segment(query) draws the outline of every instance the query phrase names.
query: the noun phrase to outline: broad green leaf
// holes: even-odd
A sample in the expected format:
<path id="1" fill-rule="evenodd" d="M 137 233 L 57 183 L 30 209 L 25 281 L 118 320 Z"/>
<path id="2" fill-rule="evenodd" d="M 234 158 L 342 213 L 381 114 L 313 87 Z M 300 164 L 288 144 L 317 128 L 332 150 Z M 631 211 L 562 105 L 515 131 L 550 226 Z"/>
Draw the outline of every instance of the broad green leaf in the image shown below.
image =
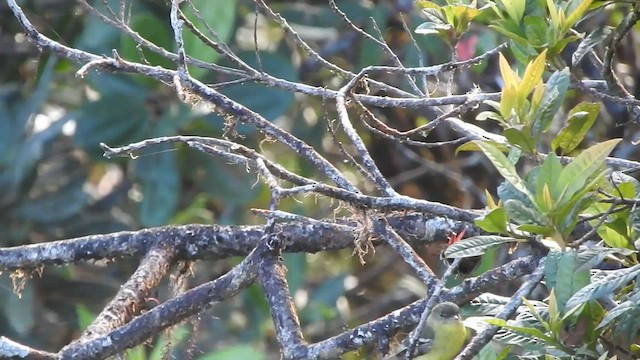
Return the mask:
<path id="1" fill-rule="evenodd" d="M 54 224 L 63 221 L 73 221 L 74 218 L 81 215 L 82 210 L 90 203 L 90 196 L 83 190 L 86 180 L 83 176 L 78 176 L 71 180 L 54 191 L 50 192 L 44 192 L 38 196 L 27 199 L 13 209 L 13 215 L 24 221 L 28 221 L 37 224 Z"/>
<path id="2" fill-rule="evenodd" d="M 530 41 L 530 44 L 534 46 L 541 46 L 547 42 L 547 36 L 548 24 L 545 18 L 538 16 L 528 16 L 524 18 L 524 30 L 527 37 Z"/>
<path id="3" fill-rule="evenodd" d="M 505 122 L 509 123 L 513 121 L 512 116 L 513 113 L 517 114 L 518 110 L 517 105 L 518 105 L 517 98 L 517 90 L 516 86 L 510 85 L 505 85 L 502 90 L 501 97 L 501 103 L 500 111 L 501 115 L 505 120 Z"/>
<path id="4" fill-rule="evenodd" d="M 139 158 L 135 161 L 136 171 L 136 177 L 140 182 L 143 198 L 140 204 L 139 214 L 142 225 L 146 227 L 158 226 L 166 224 L 173 216 L 178 205 L 180 189 L 180 181 L 176 165 L 175 152 L 167 151 L 146 155 Z"/>
<path id="5" fill-rule="evenodd" d="M 497 192 L 499 198 L 503 203 L 508 200 L 517 200 L 521 202 L 526 206 L 531 208 L 535 206 L 529 197 L 525 194 L 516 189 L 512 184 L 504 180 L 498 187 Z"/>
<path id="6" fill-rule="evenodd" d="M 516 24 L 520 22 L 524 13 L 526 6 L 526 0 L 498 0 L 498 3 L 500 3 L 507 13 L 511 19 L 515 21 Z"/>
<path id="7" fill-rule="evenodd" d="M 592 49 L 597 45 L 603 42 L 608 37 L 612 30 L 612 28 L 608 26 L 605 26 L 597 28 L 593 31 L 581 42 L 576 50 L 572 56 L 572 64 L 574 67 L 578 65 L 584 56 Z"/>
<path id="8" fill-rule="evenodd" d="M 601 181 L 597 178 L 585 187 L 568 201 L 562 200 L 553 215 L 553 220 L 554 224 L 561 234 L 566 237 L 573 231 L 578 220 L 578 215 L 588 208 L 592 204 L 598 200 L 597 195 L 592 192 L 593 184 L 599 183 Z"/>
<path id="9" fill-rule="evenodd" d="M 558 11 L 554 3 L 554 0 L 546 0 L 548 10 L 551 21 L 552 27 L 555 31 L 555 29 L 560 29 L 561 22 L 559 18 Z"/>
<path id="10" fill-rule="evenodd" d="M 536 153 L 536 141 L 531 135 L 531 131 L 527 126 L 523 125 L 515 125 L 517 126 L 512 126 L 504 130 L 503 134 L 508 141 L 512 144 L 517 146 L 525 152 L 525 153 L 532 154 Z"/>
<path id="11" fill-rule="evenodd" d="M 523 297 L 522 299 L 523 303 L 527 308 L 528 310 L 526 314 L 520 314 L 520 320 L 523 316 L 527 316 L 524 318 L 530 321 L 529 319 L 535 319 L 536 323 L 543 326 L 547 331 L 550 330 L 548 322 L 542 317 L 541 312 L 536 309 L 533 303 L 532 303 Z M 553 291 L 552 289 L 550 296 L 554 295 Z M 549 310 L 547 307 L 546 311 L 548 314 Z"/>
<path id="12" fill-rule="evenodd" d="M 250 83 L 252 82 L 228 87 L 222 91 L 225 95 L 249 108 L 269 120 L 274 120 L 285 113 L 292 106 L 295 96 L 291 93 L 257 83 Z M 277 53 L 262 53 L 260 56 L 262 69 L 271 75 L 280 79 L 291 81 L 298 81 L 297 73 L 289 61 Z M 258 64 L 254 52 L 239 52 L 240 58 L 252 67 L 257 68 Z M 240 134 L 245 135 L 250 131 L 254 131 L 252 127 L 244 132 L 239 130 Z M 260 97 L 255 95 L 260 93 Z M 309 129 L 308 125 L 305 130 Z"/>
<path id="13" fill-rule="evenodd" d="M 597 117 L 599 112 L 599 104 L 595 103 L 589 103 L 583 102 L 574 107 L 569 114 L 566 124 L 552 141 L 551 146 L 554 151 L 561 149 L 564 154 L 568 154 L 574 150 L 580 143 L 591 128 Z"/>
<path id="14" fill-rule="evenodd" d="M 289 285 L 289 290 L 292 295 L 295 295 L 298 290 L 303 286 L 307 275 L 307 262 L 305 253 L 284 253 L 283 256 L 284 263 L 288 271 L 286 273 L 287 278 L 287 282 Z"/>
<path id="15" fill-rule="evenodd" d="M 567 301 L 578 291 L 590 283 L 590 269 L 580 269 L 577 259 L 577 253 L 572 250 L 568 250 L 563 253 L 559 260 L 557 274 L 557 284 L 554 289 L 559 308 L 561 312 L 564 312 Z"/>
<path id="16" fill-rule="evenodd" d="M 610 295 L 618 289 L 626 285 L 640 274 L 640 265 L 635 265 L 635 266 L 621 270 L 607 271 L 607 275 L 594 281 L 577 292 L 569 299 L 565 307 L 569 309 L 582 304 L 588 301 L 595 300 L 601 297 Z"/>
<path id="17" fill-rule="evenodd" d="M 593 0 L 580 0 L 578 5 L 565 20 L 563 23 L 563 34 L 565 33 L 582 18 L 584 14 L 589 8 Z"/>
<path id="18" fill-rule="evenodd" d="M 440 24 L 432 22 L 425 22 L 418 26 L 414 31 L 415 33 L 423 35 L 437 35 L 441 36 L 446 39 L 447 37 L 447 32 L 453 27 L 448 24 Z"/>
<path id="19" fill-rule="evenodd" d="M 447 22 L 446 18 L 442 12 L 441 7 L 431 2 L 430 1 L 430 5 L 434 7 L 426 8 L 422 9 L 423 14 L 432 22 L 438 24 L 446 24 Z"/>
<path id="20" fill-rule="evenodd" d="M 522 224 L 517 227 L 518 230 L 527 232 L 535 234 L 538 234 L 546 236 L 550 236 L 556 231 L 553 227 L 533 224 Z"/>
<path id="21" fill-rule="evenodd" d="M 586 249 L 582 249 L 579 251 L 577 261 L 578 259 L 579 270 L 590 270 L 594 267 L 602 262 L 605 258 L 617 255 L 628 256 L 637 252 L 632 250 L 621 248 L 616 248 L 602 247 L 598 246 Z"/>
<path id="22" fill-rule="evenodd" d="M 508 221 L 508 219 L 503 209 L 498 207 L 493 209 L 487 214 L 481 217 L 475 219 L 475 222 L 479 227 L 488 232 L 495 233 L 502 233 L 506 232 Z"/>
<path id="23" fill-rule="evenodd" d="M 534 137 L 538 137 L 541 133 L 547 129 L 562 104 L 569 85 L 569 77 L 570 73 L 567 67 L 561 71 L 555 72 L 549 79 L 545 85 L 545 90 L 539 105 L 536 109 L 531 110 L 535 111 L 531 119 L 532 123 L 532 133 Z"/>
<path id="24" fill-rule="evenodd" d="M 141 140 L 144 136 L 149 119 L 143 99 L 114 94 L 103 97 L 96 101 L 84 104 L 76 113 L 76 130 L 73 140 L 76 145 L 97 158 L 102 158 L 102 151 L 98 145 L 102 142 L 111 145 L 121 145 Z"/>
<path id="25" fill-rule="evenodd" d="M 159 47 L 163 48 L 168 51 L 172 51 L 173 40 L 173 36 L 164 22 L 159 20 L 157 16 L 150 12 L 142 12 L 133 16 L 129 23 L 130 27 L 141 36 Z M 140 54 L 142 53 L 146 61 L 153 66 L 161 66 L 165 68 L 173 68 L 173 62 L 165 57 L 149 50 L 144 47 L 138 47 L 138 43 L 126 35 L 121 38 L 120 51 L 120 55 L 127 60 L 142 61 Z M 150 79 L 152 83 L 157 85 L 158 81 L 144 77 L 143 79 Z M 149 83 L 145 80 L 144 83 Z"/>
<path id="26" fill-rule="evenodd" d="M 617 231 L 613 229 L 607 224 L 604 224 L 598 228 L 597 233 L 607 245 L 613 248 L 629 248 L 633 246 L 627 237 Z"/>
<path id="27" fill-rule="evenodd" d="M 524 46 L 528 46 L 529 44 L 527 39 L 525 35 L 520 33 L 522 32 L 516 26 L 514 30 L 513 22 L 510 20 L 502 19 L 500 20 L 494 21 L 492 25 L 489 25 L 489 29 L 490 28 L 505 36 L 511 40 L 515 43 Z"/>
<path id="28" fill-rule="evenodd" d="M 547 50 L 544 50 L 536 59 L 528 64 L 523 76 L 520 84 L 518 88 L 518 97 L 522 99 L 528 96 L 541 79 L 545 69 L 546 59 L 546 54 Z"/>
<path id="29" fill-rule="evenodd" d="M 566 166 L 562 171 L 556 185 L 556 189 L 566 189 L 564 196 L 569 198 L 582 189 L 589 178 L 595 175 L 595 172 L 602 168 L 606 158 L 621 139 L 612 139 L 607 141 L 597 144 L 585 150 Z"/>
<path id="30" fill-rule="evenodd" d="M 482 112 L 476 116 L 476 120 L 479 121 L 483 121 L 488 120 L 488 119 L 497 121 L 501 123 L 504 123 L 505 121 L 500 114 L 497 113 L 493 111 L 484 111 Z"/>
<path id="31" fill-rule="evenodd" d="M 205 23 L 215 32 L 215 36 L 209 33 L 206 27 L 200 25 L 200 21 L 196 16 L 191 6 L 188 6 L 183 9 L 185 16 L 193 22 L 200 31 L 217 43 L 227 43 L 231 38 L 236 18 L 236 4 L 237 0 L 191 0 L 190 2 L 199 12 Z M 216 51 L 203 42 L 194 34 L 187 30 L 183 31 L 184 43 L 184 47 L 186 54 L 200 60 L 215 63 L 220 59 L 221 55 Z M 198 68 L 190 68 L 191 75 L 198 78 L 208 73 L 210 70 Z"/>
<path id="32" fill-rule="evenodd" d="M 477 145 L 485 154 L 494 165 L 501 175 L 519 191 L 526 195 L 530 199 L 533 201 L 533 197 L 527 188 L 525 184 L 516 171 L 515 167 L 499 149 L 491 144 L 486 142 L 474 141 Z"/>
<path id="33" fill-rule="evenodd" d="M 548 226 L 546 217 L 535 209 L 536 208 L 526 206 L 523 202 L 513 199 L 505 200 L 503 205 L 505 212 L 509 218 L 521 224 L 533 224 L 543 226 Z"/>
<path id="34" fill-rule="evenodd" d="M 557 285 L 557 278 L 559 265 L 561 260 L 563 256 L 563 252 L 554 250 L 550 250 L 545 260 L 545 266 L 544 270 L 545 276 L 545 282 L 548 290 L 555 288 Z"/>
<path id="35" fill-rule="evenodd" d="M 463 258 L 482 255 L 488 249 L 501 244 L 515 242 L 521 242 L 525 240 L 514 239 L 516 238 L 488 235 L 481 235 L 463 239 L 447 247 L 443 254 L 447 258 Z"/>
<path id="36" fill-rule="evenodd" d="M 456 154 L 461 151 L 481 151 L 481 147 L 477 145 L 477 141 L 471 141 L 459 146 L 456 150 Z M 484 142 L 489 142 L 490 144 L 498 149 L 503 152 L 505 152 L 509 151 L 509 147 L 506 144 L 493 141 L 486 141 Z"/>
<path id="37" fill-rule="evenodd" d="M 606 326 L 610 324 L 614 320 L 620 316 L 632 310 L 637 309 L 638 305 L 637 301 L 640 299 L 635 299 L 635 301 L 626 301 L 620 304 L 614 308 L 610 310 L 597 326 L 598 329 Z"/>
<path id="38" fill-rule="evenodd" d="M 8 274 L 0 277 L 0 286 L 3 290 L 0 296 L 0 315 L 2 315 L 3 328 L 2 333 L 7 334 L 13 333 L 17 336 L 22 337 L 28 337 L 33 328 L 38 325 L 38 318 L 36 315 L 41 306 L 41 299 L 38 291 L 34 286 L 34 282 L 25 280 L 24 287 L 17 293 L 10 291 L 15 288 Z"/>
<path id="39" fill-rule="evenodd" d="M 561 162 L 554 152 L 548 154 L 540 168 L 536 181 L 536 197 L 539 204 L 542 203 L 542 197 L 544 193 L 544 187 L 547 186 L 551 192 L 551 196 L 554 201 L 556 200 L 559 194 L 552 192 L 555 188 L 555 184 L 562 170 Z"/>
<path id="40" fill-rule="evenodd" d="M 504 56 L 500 52 L 499 57 L 499 66 L 502 78 L 504 82 L 504 87 L 514 86 L 514 88 L 518 88 L 518 84 L 520 83 L 520 79 L 513 69 L 511 67 Z"/>
<path id="41" fill-rule="evenodd" d="M 520 148 L 516 147 L 511 147 L 508 154 L 507 158 L 511 164 L 515 166 L 518 162 L 522 154 L 522 150 Z"/>
<path id="42" fill-rule="evenodd" d="M 545 333 L 538 329 L 530 327 L 525 327 L 508 325 L 506 321 L 501 319 L 486 319 L 485 321 L 492 325 L 501 327 L 528 335 L 551 344 L 555 343 L 554 339 L 546 335 Z"/>

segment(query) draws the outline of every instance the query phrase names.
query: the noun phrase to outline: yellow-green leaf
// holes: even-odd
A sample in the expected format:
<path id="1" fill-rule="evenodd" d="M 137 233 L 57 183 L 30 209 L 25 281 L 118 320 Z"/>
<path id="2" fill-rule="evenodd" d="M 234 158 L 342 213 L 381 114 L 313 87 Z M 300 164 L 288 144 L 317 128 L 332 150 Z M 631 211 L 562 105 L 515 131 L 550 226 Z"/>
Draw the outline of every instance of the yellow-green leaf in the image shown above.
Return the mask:
<path id="1" fill-rule="evenodd" d="M 499 64 L 501 75 L 503 79 L 504 83 L 504 87 L 512 86 L 515 88 L 517 88 L 520 81 L 518 75 L 514 72 L 504 56 L 500 52 L 499 57 Z"/>
<path id="2" fill-rule="evenodd" d="M 529 94 L 540 81 L 544 72 L 545 68 L 546 58 L 546 54 L 547 50 L 545 49 L 536 59 L 528 64 L 518 88 L 518 97 L 521 99 L 527 97 Z"/>
<path id="3" fill-rule="evenodd" d="M 501 175 L 518 190 L 529 197 L 533 203 L 535 202 L 531 194 L 527 188 L 524 182 L 517 173 L 515 167 L 498 148 L 487 142 L 475 141 L 476 145 L 480 148 L 494 165 Z"/>
<path id="4" fill-rule="evenodd" d="M 563 33 L 566 33 L 577 21 L 581 19 L 584 14 L 589 8 L 591 6 L 592 0 L 580 0 L 579 4 L 571 14 L 564 22 Z"/>
<path id="5" fill-rule="evenodd" d="M 598 116 L 599 110 L 599 104 L 595 103 L 588 103 L 584 102 L 579 104 L 573 108 L 569 114 L 566 124 L 552 141 L 551 145 L 553 150 L 562 149 L 563 154 L 567 154 L 574 150 L 578 146 L 592 126 Z"/>
<path id="6" fill-rule="evenodd" d="M 605 160 L 608 155 L 618 143 L 622 139 L 613 139 L 599 143 L 585 150 L 566 166 L 562 171 L 556 184 L 556 188 L 566 188 L 564 196 L 570 198 L 584 186 L 587 180 L 599 169 L 603 166 Z"/>

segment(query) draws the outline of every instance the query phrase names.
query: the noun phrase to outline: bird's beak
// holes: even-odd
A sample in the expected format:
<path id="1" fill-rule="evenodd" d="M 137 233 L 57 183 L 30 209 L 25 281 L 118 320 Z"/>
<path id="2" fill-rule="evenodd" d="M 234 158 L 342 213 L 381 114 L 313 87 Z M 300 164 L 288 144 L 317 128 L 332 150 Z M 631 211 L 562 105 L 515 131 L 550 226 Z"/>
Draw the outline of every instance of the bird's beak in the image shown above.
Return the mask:
<path id="1" fill-rule="evenodd" d="M 460 315 L 455 315 L 450 319 L 456 320 L 460 320 Z"/>

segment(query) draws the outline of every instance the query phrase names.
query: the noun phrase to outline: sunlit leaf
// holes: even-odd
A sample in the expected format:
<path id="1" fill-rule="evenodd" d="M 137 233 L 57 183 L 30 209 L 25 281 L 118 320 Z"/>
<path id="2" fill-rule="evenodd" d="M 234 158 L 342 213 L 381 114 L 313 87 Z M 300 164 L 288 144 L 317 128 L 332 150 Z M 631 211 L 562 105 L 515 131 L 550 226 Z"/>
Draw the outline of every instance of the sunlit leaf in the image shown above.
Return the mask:
<path id="1" fill-rule="evenodd" d="M 506 231 L 508 220 L 503 208 L 495 208 L 485 215 L 475 219 L 475 223 L 484 230 L 488 232 L 497 233 L 501 233 Z"/>
<path id="2" fill-rule="evenodd" d="M 525 240 L 514 239 L 516 238 L 498 236 L 488 235 L 481 235 L 463 239 L 449 246 L 444 252 L 444 256 L 447 258 L 462 258 L 482 255 L 488 249 L 501 244 L 515 242 L 520 242 Z"/>
<path id="3" fill-rule="evenodd" d="M 592 282 L 574 294 L 568 301 L 566 305 L 567 309 L 570 309 L 583 303 L 588 301 L 595 300 L 604 296 L 610 295 L 616 290 L 626 285 L 640 274 L 640 265 L 635 265 L 635 266 L 621 270 L 607 271 L 607 275 Z"/>
<path id="4" fill-rule="evenodd" d="M 542 78 L 545 69 L 546 61 L 546 50 L 544 50 L 536 59 L 528 64 L 525 71 L 520 84 L 518 88 L 518 98 L 524 98 L 529 95 L 536 85 Z"/>
<path id="5" fill-rule="evenodd" d="M 532 196 L 525 184 L 518 174 L 514 166 L 500 150 L 491 144 L 486 142 L 476 141 L 476 145 L 481 149 L 493 164 L 501 175 L 519 191 L 526 195 L 532 200 Z"/>
<path id="6" fill-rule="evenodd" d="M 551 146 L 554 151 L 561 149 L 564 154 L 568 154 L 574 150 L 580 143 L 591 128 L 597 117 L 599 112 L 599 104 L 595 103 L 589 103 L 583 102 L 574 107 L 569 114 L 568 118 L 565 125 L 551 142 Z"/>
<path id="7" fill-rule="evenodd" d="M 562 171 L 559 177 L 556 185 L 556 189 L 566 189 L 564 197 L 570 197 L 583 188 L 587 180 L 595 174 L 604 164 L 605 159 L 621 139 L 612 139 L 607 141 L 597 144 L 585 150 L 566 166 Z"/>

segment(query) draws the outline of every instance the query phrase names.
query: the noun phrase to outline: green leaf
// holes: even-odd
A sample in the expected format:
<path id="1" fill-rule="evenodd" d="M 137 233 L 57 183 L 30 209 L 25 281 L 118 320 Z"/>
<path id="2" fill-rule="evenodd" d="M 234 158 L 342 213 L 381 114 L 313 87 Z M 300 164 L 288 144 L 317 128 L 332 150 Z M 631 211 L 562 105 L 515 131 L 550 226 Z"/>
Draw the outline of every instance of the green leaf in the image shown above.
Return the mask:
<path id="1" fill-rule="evenodd" d="M 503 134 L 508 142 L 519 147 L 525 152 L 531 154 L 536 153 L 536 140 L 531 135 L 531 131 L 527 126 L 523 125 L 516 125 L 508 128 L 504 130 Z"/>
<path id="2" fill-rule="evenodd" d="M 285 91 L 256 83 L 250 82 L 233 86 L 222 90 L 225 95 L 258 113 L 268 120 L 274 120 L 285 113 L 292 106 L 294 99 L 294 95 L 290 92 Z M 277 53 L 264 53 L 260 55 L 262 69 L 271 75 L 278 78 L 290 81 L 297 81 L 298 77 L 296 71 L 292 66 L 290 61 Z M 258 67 L 254 52 L 243 52 L 238 54 L 241 59 L 254 68 Z"/>
<path id="3" fill-rule="evenodd" d="M 615 255 L 629 256 L 637 252 L 632 250 L 621 248 L 613 248 L 596 246 L 591 248 L 586 249 L 582 249 L 579 251 L 577 261 L 578 259 L 579 270 L 591 270 L 595 266 L 599 264 L 607 257 Z"/>
<path id="4" fill-rule="evenodd" d="M 558 261 L 557 272 L 557 283 L 554 289 L 558 305 L 560 312 L 564 313 L 567 302 L 575 293 L 590 283 L 590 269 L 580 269 L 577 259 L 577 253 L 572 250 L 564 251 L 561 256 L 557 257 Z"/>
<path id="5" fill-rule="evenodd" d="M 561 149 L 564 154 L 568 154 L 578 146 L 592 126 L 598 116 L 599 110 L 599 104 L 595 103 L 589 103 L 583 102 L 574 107 L 569 114 L 566 124 L 552 141 L 551 146 L 554 151 Z"/>
<path id="6" fill-rule="evenodd" d="M 549 79 L 545 85 L 545 90 L 540 104 L 531 118 L 532 124 L 532 135 L 537 138 L 541 133 L 547 129 L 562 104 L 569 85 L 569 79 L 570 73 L 567 67 L 561 71 L 555 72 Z"/>
<path id="7" fill-rule="evenodd" d="M 536 59 L 528 64 L 525 71 L 520 84 L 518 88 L 518 97 L 522 99 L 529 95 L 534 88 L 541 80 L 545 69 L 546 59 L 546 50 L 544 50 Z"/>
<path id="8" fill-rule="evenodd" d="M 511 199 L 521 201 L 526 207 L 535 207 L 534 203 L 524 194 L 518 190 L 510 183 L 504 180 L 498 187 L 497 192 L 499 199 L 504 202 Z"/>
<path id="9" fill-rule="evenodd" d="M 621 270 L 607 271 L 607 275 L 594 281 L 577 292 L 567 301 L 566 308 L 570 309 L 589 301 L 598 299 L 604 296 L 610 295 L 618 289 L 624 286 L 635 278 L 640 274 L 640 265 L 635 265 L 633 267 Z"/>
<path id="10" fill-rule="evenodd" d="M 527 206 L 522 202 L 514 199 L 510 199 L 505 201 L 503 206 L 506 214 L 511 219 L 521 224 L 533 224 L 543 226 L 548 226 L 546 217 L 534 208 Z"/>
<path id="11" fill-rule="evenodd" d="M 80 216 L 83 209 L 88 205 L 90 198 L 83 188 L 87 179 L 83 177 L 77 177 L 72 179 L 54 192 L 45 192 L 36 197 L 30 198 L 19 204 L 13 211 L 15 216 L 21 219 L 38 224 L 48 224 L 52 225 L 62 221 L 73 221 L 74 217 Z"/>
<path id="12" fill-rule="evenodd" d="M 608 224 L 604 224 L 598 228 L 597 233 L 608 246 L 615 248 L 629 248 L 633 246 L 627 237 L 619 232 L 615 230 Z"/>
<path id="13" fill-rule="evenodd" d="M 178 170 L 176 166 L 175 152 L 167 151 L 144 155 L 135 161 L 136 171 L 136 177 L 140 182 L 143 198 L 140 204 L 139 212 L 140 220 L 143 226 L 150 227 L 165 225 L 173 216 L 178 204 L 180 189 Z"/>
<path id="14" fill-rule="evenodd" d="M 578 2 L 575 2 L 579 4 L 564 21 L 563 24 L 562 33 L 565 33 L 582 18 L 584 14 L 589 8 L 593 0 L 582 0 Z"/>
<path id="15" fill-rule="evenodd" d="M 548 289 L 552 289 L 556 287 L 559 264 L 562 257 L 563 252 L 555 250 L 550 250 L 545 261 L 545 266 L 544 270 L 545 274 L 545 282 Z"/>
<path id="16" fill-rule="evenodd" d="M 102 142 L 111 145 L 121 145 L 141 140 L 144 136 L 145 130 L 148 125 L 148 115 L 145 110 L 146 106 L 143 100 L 123 95 L 114 94 L 103 97 L 99 100 L 84 104 L 76 113 L 76 130 L 73 140 L 76 145 L 97 158 L 102 158 L 102 151 L 98 145 Z"/>
<path id="17" fill-rule="evenodd" d="M 447 32 L 451 30 L 452 26 L 448 24 L 440 24 L 432 22 L 425 22 L 420 25 L 415 29 L 415 33 L 423 35 L 437 35 L 441 36 L 446 39 L 447 37 Z"/>
<path id="18" fill-rule="evenodd" d="M 477 145 L 477 141 L 471 141 L 459 146 L 456 150 L 456 154 L 461 151 L 481 151 L 481 147 Z M 484 142 L 488 142 L 501 151 L 505 152 L 509 151 L 509 147 L 506 145 L 502 143 L 489 141 Z"/>
<path id="19" fill-rule="evenodd" d="M 447 258 L 463 258 L 482 255 L 488 249 L 501 244 L 515 242 L 522 242 L 525 240 L 521 240 L 510 237 L 506 237 L 490 235 L 481 235 L 463 239 L 447 247 L 443 254 Z"/>
<path id="20" fill-rule="evenodd" d="M 215 38 L 211 39 L 215 42 L 227 43 L 231 37 L 234 27 L 236 16 L 236 4 L 237 0 L 191 0 L 192 4 L 199 12 L 203 20 L 215 33 Z M 186 29 L 183 33 L 184 43 L 184 47 L 186 54 L 197 59 L 211 63 L 215 63 L 220 59 L 221 55 L 216 51 L 204 43 L 195 35 Z M 201 23 L 195 15 L 191 6 L 187 6 L 183 11 L 186 17 L 199 28 L 201 32 L 211 38 L 212 36 L 204 26 L 197 26 Z M 189 69 L 192 76 L 199 78 L 209 72 L 209 70 L 194 67 Z"/>
<path id="21" fill-rule="evenodd" d="M 559 195 L 558 193 L 554 193 L 555 185 L 562 170 L 562 164 L 554 152 L 548 154 L 540 168 L 536 181 L 536 197 L 539 204 L 544 202 L 542 200 L 545 184 L 551 192 L 552 200 L 556 200 Z"/>
<path id="22" fill-rule="evenodd" d="M 522 224 L 517 227 L 518 230 L 528 232 L 534 234 L 538 234 L 546 236 L 550 236 L 551 235 L 556 231 L 553 227 L 533 224 Z"/>
<path id="23" fill-rule="evenodd" d="M 535 328 L 529 327 L 516 326 L 508 325 L 505 320 L 499 319 L 486 319 L 485 321 L 492 325 L 501 327 L 524 334 L 531 336 L 538 339 L 552 344 L 555 343 L 554 339 L 548 336 L 540 330 Z"/>
<path id="24" fill-rule="evenodd" d="M 502 6 L 513 21 L 518 24 L 523 17 L 526 6 L 526 0 L 497 0 Z"/>
<path id="25" fill-rule="evenodd" d="M 163 48 L 168 51 L 172 51 L 173 37 L 164 22 L 159 20 L 157 16 L 149 12 L 142 12 L 134 15 L 130 21 L 129 26 L 142 37 L 159 47 Z M 125 60 L 142 61 L 140 57 L 140 53 L 144 54 L 144 58 L 151 66 L 160 66 L 166 68 L 173 68 L 173 62 L 165 57 L 153 52 L 142 46 L 138 47 L 138 43 L 128 36 L 121 36 L 120 54 Z M 158 80 L 153 80 L 153 83 L 158 84 Z"/>
<path id="26" fill-rule="evenodd" d="M 515 167 L 499 149 L 491 144 L 486 142 L 474 141 L 478 147 L 482 150 L 503 177 L 519 191 L 526 195 L 533 201 L 533 197 L 527 188 L 524 182 L 517 173 Z"/>
<path id="27" fill-rule="evenodd" d="M 566 166 L 562 171 L 556 184 L 556 192 L 560 189 L 566 189 L 564 192 L 564 197 L 569 198 L 582 189 L 588 179 L 594 175 L 596 171 L 600 170 L 604 164 L 606 158 L 621 139 L 612 139 L 595 145 L 585 150 Z"/>
<path id="28" fill-rule="evenodd" d="M 634 301 L 626 301 L 620 304 L 614 308 L 610 310 L 597 326 L 597 329 L 602 328 L 610 324 L 614 320 L 620 316 L 632 310 L 637 309 L 638 305 L 637 301 L 639 300 L 636 295 Z"/>
<path id="29" fill-rule="evenodd" d="M 518 26 L 513 24 L 513 21 L 504 19 L 494 21 L 489 27 L 490 28 L 505 36 L 511 40 L 515 43 L 524 46 L 528 46 L 529 44 L 525 34 L 522 33 Z"/>
<path id="30" fill-rule="evenodd" d="M 613 28 L 609 26 L 597 27 L 594 31 L 593 31 L 581 42 L 576 50 L 572 56 L 572 64 L 574 67 L 578 65 L 584 56 L 593 48 L 597 45 L 604 42 L 608 38 Z"/>
<path id="31" fill-rule="evenodd" d="M 2 334 L 7 334 L 13 331 L 17 335 L 21 337 L 28 337 L 33 329 L 38 323 L 36 315 L 41 306 L 41 299 L 37 289 L 34 289 L 33 281 L 27 281 L 27 278 L 21 279 L 25 281 L 24 286 L 19 292 L 15 292 L 11 291 L 12 287 L 15 291 L 15 286 L 12 282 L 9 275 L 0 277 L 0 288 L 4 289 L 0 295 L 0 314 L 2 318 L 3 327 Z"/>
<path id="32" fill-rule="evenodd" d="M 493 111 L 484 111 L 482 112 L 476 116 L 476 120 L 479 121 L 483 121 L 488 120 L 488 119 L 497 121 L 501 123 L 504 123 L 505 121 L 500 114 L 497 113 Z"/>
<path id="33" fill-rule="evenodd" d="M 538 16 L 528 16 L 524 18 L 524 28 L 526 36 L 530 40 L 530 44 L 534 46 L 540 46 L 546 43 L 546 36 L 548 25 L 545 18 Z"/>
<path id="34" fill-rule="evenodd" d="M 420 1 L 416 3 L 423 8 L 422 11 L 425 16 L 432 22 L 439 24 L 446 24 L 447 21 L 442 11 L 442 7 L 441 7 L 434 3 L 430 1 Z"/>
<path id="35" fill-rule="evenodd" d="M 495 208 L 485 215 L 475 219 L 475 224 L 484 230 L 488 232 L 495 233 L 504 233 L 507 229 L 508 219 L 503 208 Z"/>
<path id="36" fill-rule="evenodd" d="M 305 253 L 284 253 L 283 256 L 284 262 L 288 271 L 286 272 L 287 278 L 287 282 L 289 285 L 289 290 L 292 295 L 295 295 L 298 289 L 300 289 L 304 284 L 306 278 L 307 262 Z"/>

